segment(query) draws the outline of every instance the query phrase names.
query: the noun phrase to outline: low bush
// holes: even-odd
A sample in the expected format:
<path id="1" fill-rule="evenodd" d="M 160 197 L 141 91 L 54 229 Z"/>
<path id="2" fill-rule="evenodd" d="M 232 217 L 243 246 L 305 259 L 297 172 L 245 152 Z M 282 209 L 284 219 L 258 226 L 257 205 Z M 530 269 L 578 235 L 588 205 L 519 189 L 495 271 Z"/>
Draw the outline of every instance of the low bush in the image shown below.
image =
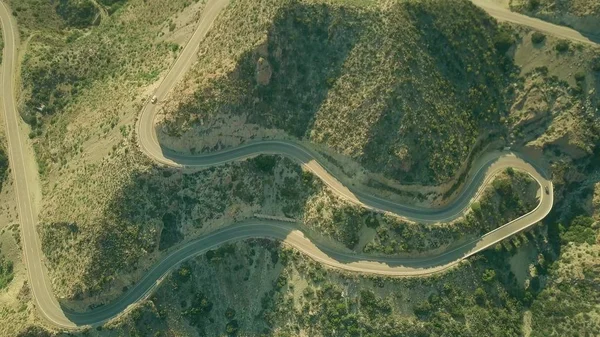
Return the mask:
<path id="1" fill-rule="evenodd" d="M 514 44 L 515 40 L 512 34 L 508 31 L 501 31 L 496 35 L 494 40 L 494 44 L 496 48 L 500 53 L 504 53 L 508 51 Z"/>
<path id="2" fill-rule="evenodd" d="M 12 261 L 6 260 L 4 256 L 0 254 L 0 289 L 3 289 L 13 280 L 14 274 L 13 264 Z"/>
<path id="3" fill-rule="evenodd" d="M 56 12 L 63 18 L 68 25 L 79 28 L 84 28 L 92 24 L 99 14 L 98 10 L 90 0 L 60 0 L 56 8 Z"/>
<path id="4" fill-rule="evenodd" d="M 540 4 L 540 0 L 529 0 L 527 3 L 527 10 L 532 11 L 536 10 L 538 9 Z"/>
<path id="5" fill-rule="evenodd" d="M 531 39 L 534 44 L 538 44 L 543 42 L 546 38 L 546 35 L 540 32 L 537 32 L 537 31 L 533 33 Z"/>
<path id="6" fill-rule="evenodd" d="M 555 46 L 555 50 L 561 53 L 567 52 L 570 48 L 570 43 L 566 40 L 560 40 Z"/>
<path id="7" fill-rule="evenodd" d="M 573 219 L 568 227 L 561 226 L 561 232 L 560 236 L 563 243 L 564 244 L 569 242 L 594 244 L 596 240 L 597 231 L 592 228 L 592 226 L 594 223 L 594 219 L 589 217 L 583 216 L 579 216 Z"/>

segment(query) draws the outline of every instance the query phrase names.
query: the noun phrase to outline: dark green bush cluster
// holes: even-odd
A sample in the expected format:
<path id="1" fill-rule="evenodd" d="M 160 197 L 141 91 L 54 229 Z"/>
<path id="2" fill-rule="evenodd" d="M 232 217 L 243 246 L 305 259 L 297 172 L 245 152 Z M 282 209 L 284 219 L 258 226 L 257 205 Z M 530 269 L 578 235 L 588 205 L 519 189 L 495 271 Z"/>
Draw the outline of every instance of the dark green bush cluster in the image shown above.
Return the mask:
<path id="1" fill-rule="evenodd" d="M 537 31 L 533 33 L 531 39 L 534 44 L 538 44 L 541 43 L 546 40 L 546 35 L 538 31 Z"/>
<path id="2" fill-rule="evenodd" d="M 13 264 L 12 261 L 6 259 L 0 252 L 0 289 L 3 289 L 13 280 L 14 274 Z"/>
<path id="3" fill-rule="evenodd" d="M 1 149 L 0 147 L 0 192 L 2 189 L 3 184 L 7 178 L 8 174 L 9 163 L 7 154 L 2 147 Z"/>
<path id="4" fill-rule="evenodd" d="M 59 0 L 55 11 L 63 18 L 68 25 L 79 28 L 84 28 L 89 26 L 95 21 L 99 14 L 99 12 L 91 0 Z"/>
<path id="5" fill-rule="evenodd" d="M 372 291 L 366 290 L 362 290 L 360 293 L 360 301 L 361 309 L 365 311 L 371 318 L 375 318 L 381 316 L 390 315 L 392 312 L 392 308 L 389 302 L 384 299 L 377 297 Z"/>
<path id="6" fill-rule="evenodd" d="M 527 10 L 532 11 L 536 10 L 538 9 L 540 4 L 540 0 L 528 0 L 527 5 Z"/>
<path id="7" fill-rule="evenodd" d="M 565 40 L 560 40 L 555 46 L 555 50 L 561 53 L 567 52 L 570 48 L 570 44 L 569 41 Z"/>
<path id="8" fill-rule="evenodd" d="M 597 56 L 592 60 L 591 65 L 591 69 L 596 72 L 600 72 L 600 56 Z"/>
<path id="9" fill-rule="evenodd" d="M 186 309 L 182 314 L 189 319 L 191 324 L 196 326 L 201 325 L 204 319 L 208 317 L 213 307 L 213 304 L 203 292 L 199 291 L 194 294 L 190 307 Z"/>
<path id="10" fill-rule="evenodd" d="M 592 226 L 595 222 L 593 218 L 585 216 L 578 216 L 571 221 L 570 225 L 566 228 L 561 225 L 561 239 L 563 243 L 573 242 L 576 243 L 583 243 L 594 244 L 596 240 L 597 232 Z"/>
<path id="11" fill-rule="evenodd" d="M 162 218 L 163 227 L 161 232 L 159 244 L 159 250 L 164 250 L 169 248 L 183 240 L 183 235 L 179 230 L 179 226 L 180 220 L 177 215 L 169 212 L 164 214 Z"/>
<path id="12" fill-rule="evenodd" d="M 501 53 L 506 53 L 509 49 L 509 48 L 513 46 L 515 42 L 515 38 L 514 37 L 511 33 L 510 31 L 501 30 L 495 37 L 494 40 L 494 44 L 497 50 Z"/>

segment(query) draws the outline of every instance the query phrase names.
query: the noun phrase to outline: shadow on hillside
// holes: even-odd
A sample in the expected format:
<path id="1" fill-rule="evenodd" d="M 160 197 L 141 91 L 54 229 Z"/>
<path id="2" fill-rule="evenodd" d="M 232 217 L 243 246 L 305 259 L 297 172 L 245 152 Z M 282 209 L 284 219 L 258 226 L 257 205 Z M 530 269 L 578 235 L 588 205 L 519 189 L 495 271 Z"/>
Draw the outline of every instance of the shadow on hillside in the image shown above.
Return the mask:
<path id="1" fill-rule="evenodd" d="M 242 221 L 233 216 L 231 226 L 188 241 L 183 245 L 183 227 L 203 226 L 203 221 L 221 218 L 225 213 L 230 214 L 242 202 L 261 205 L 277 201 L 286 216 L 297 217 L 301 213 L 313 186 L 312 176 L 303 176 L 295 182 L 284 179 L 273 179 L 274 174 L 282 168 L 281 163 L 286 160 L 271 156 L 261 156 L 222 169 L 212 168 L 187 174 L 174 170 L 155 167 L 151 170 L 136 172 L 112 199 L 105 221 L 85 246 L 75 249 L 91 253 L 89 267 L 84 274 L 83 283 L 89 286 L 90 290 L 80 294 L 78 299 L 100 296 L 109 289 L 122 286 L 122 295 L 115 301 L 93 308 L 83 314 L 71 311 L 67 302 L 60 304 L 68 318 L 80 325 L 89 324 L 102 319 L 106 319 L 123 310 L 147 291 L 165 271 L 198 253 L 217 248 L 214 243 L 223 243 L 232 238 L 236 241 L 258 236 L 280 240 L 297 227 L 288 223 L 268 222 L 257 223 L 251 219 Z M 434 267 L 461 257 L 471 246 L 464 246 L 462 250 L 454 251 L 447 255 L 424 259 L 365 258 L 394 267 Z M 115 274 L 128 274 L 138 269 L 139 261 L 150 256 L 158 250 L 162 251 L 164 257 L 160 262 L 154 263 L 149 276 L 134 284 L 121 284 L 114 281 Z M 316 243 L 317 247 L 328 257 L 344 264 L 357 263 L 355 256 L 338 252 Z M 62 226 L 70 233 L 77 233 L 84 230 L 73 224 Z M 253 225 L 258 234 L 243 235 L 246 224 Z M 274 224 L 273 231 L 267 230 L 269 223 Z M 267 184 L 276 184 L 275 188 L 267 188 Z M 58 242 L 62 241 L 60 236 L 53 239 Z M 275 190 L 274 194 L 268 194 L 267 190 Z M 297 174 L 303 174 L 297 165 Z M 254 174 L 248 175 L 250 169 Z"/>
<path id="2" fill-rule="evenodd" d="M 99 320 L 108 319 L 127 308 L 131 303 L 136 301 L 155 285 L 157 279 L 161 278 L 164 272 L 178 265 L 199 253 L 204 253 L 211 258 L 218 255 L 221 245 L 215 246 L 213 241 L 227 243 L 253 238 L 242 235 L 244 226 L 252 224 L 252 220 L 245 223 L 239 224 L 212 233 L 210 237 L 198 238 L 179 248 L 156 264 L 149 275 L 128 289 L 124 289 L 124 293 L 116 300 L 109 304 L 97 307 L 83 314 L 73 312 L 63 305 L 62 308 L 69 319 L 78 325 L 87 325 Z M 387 257 L 358 259 L 352 255 L 334 251 L 324 246 L 317 244 L 323 255 L 340 263 L 356 268 L 356 263 L 362 261 L 375 261 L 376 265 L 395 267 L 415 268 L 424 271 L 430 268 L 441 266 L 464 256 L 465 252 L 473 247 L 474 243 L 452 251 L 444 255 L 428 258 L 405 259 L 401 260 Z M 290 226 L 285 229 L 286 224 L 273 222 L 280 229 L 275 232 L 275 240 L 280 240 L 279 236 L 286 231 L 294 229 Z M 236 235 L 234 240 L 229 240 L 232 227 L 241 233 Z M 265 231 L 257 237 L 271 239 L 270 235 Z M 258 225 L 254 227 L 269 227 L 269 225 Z"/>
<path id="3" fill-rule="evenodd" d="M 180 113 L 200 113 L 210 117 L 221 113 L 237 115 L 248 114 L 248 122 L 270 127 L 282 129 L 297 137 L 303 137 L 310 128 L 315 114 L 326 97 L 330 86 L 340 74 L 343 63 L 360 35 L 360 25 L 346 25 L 360 19 L 356 10 L 350 8 L 296 3 L 292 3 L 279 10 L 267 34 L 266 46 L 260 46 L 242 55 L 235 70 L 221 78 L 213 80 L 209 87 L 196 93 L 194 99 L 180 107 Z M 269 80 L 260 85 L 257 80 L 257 64 L 261 58 L 268 61 L 272 72 Z"/>
<path id="4" fill-rule="evenodd" d="M 388 176 L 404 183 L 437 184 L 445 182 L 454 177 L 474 147 L 479 136 L 486 133 L 500 133 L 505 132 L 499 119 L 507 113 L 504 91 L 509 81 L 509 75 L 514 67 L 510 59 L 498 51 L 494 43 L 499 32 L 495 23 L 469 3 L 438 4 L 406 2 L 397 4 L 390 11 L 397 12 L 391 25 L 399 35 L 407 24 L 415 28 L 416 40 L 406 42 L 395 47 L 394 55 L 402 65 L 394 76 L 397 80 L 389 85 L 391 89 L 382 116 L 372 130 L 361 161 L 367 167 L 372 170 L 380 169 Z"/>
<path id="5" fill-rule="evenodd" d="M 589 39 L 590 41 L 595 42 L 595 43 L 600 45 L 600 34 L 596 34 L 589 32 L 584 31 L 580 31 L 581 34 L 585 37 Z"/>

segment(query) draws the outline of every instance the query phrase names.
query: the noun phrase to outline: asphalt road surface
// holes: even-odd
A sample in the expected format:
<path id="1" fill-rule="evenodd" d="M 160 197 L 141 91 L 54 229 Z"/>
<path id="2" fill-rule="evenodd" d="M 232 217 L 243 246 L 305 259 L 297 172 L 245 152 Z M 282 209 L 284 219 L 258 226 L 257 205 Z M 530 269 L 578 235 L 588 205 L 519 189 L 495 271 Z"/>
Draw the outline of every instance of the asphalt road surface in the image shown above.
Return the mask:
<path id="1" fill-rule="evenodd" d="M 297 143 L 286 141 L 272 141 L 251 143 L 237 148 L 208 155 L 186 156 L 161 147 L 157 139 L 154 126 L 155 106 L 149 103 L 144 106 L 136 128 L 140 149 L 158 163 L 175 167 L 204 167 L 247 158 L 262 153 L 280 154 L 294 159 L 310 170 L 342 197 L 374 210 L 391 212 L 416 220 L 427 222 L 445 221 L 461 215 L 493 174 L 508 167 L 516 168 L 527 172 L 540 184 L 539 203 L 534 210 L 473 241 L 438 255 L 424 258 L 378 258 L 316 245 L 292 224 L 274 221 L 255 220 L 240 223 L 187 243 L 161 260 L 139 282 L 116 301 L 83 313 L 71 312 L 61 307 L 52 290 L 43 261 L 43 255 L 36 231 L 37 215 L 34 184 L 38 184 L 35 167 L 28 155 L 30 151 L 24 129 L 15 106 L 15 67 L 17 60 L 18 34 L 14 20 L 4 3 L 0 1 L 0 13 L 5 45 L 2 69 L 2 105 L 6 125 L 10 166 L 14 178 L 19 217 L 22 231 L 23 255 L 28 272 L 34 300 L 43 317 L 58 327 L 71 328 L 86 325 L 98 325 L 124 312 L 149 295 L 169 272 L 184 260 L 229 242 L 250 238 L 270 238 L 282 240 L 319 262 L 332 267 L 352 271 L 394 276 L 420 276 L 442 271 L 479 252 L 537 223 L 550 212 L 553 202 L 553 186 L 543 173 L 526 160 L 512 153 L 497 153 L 475 163 L 461 193 L 451 205 L 438 209 L 427 209 L 398 204 L 368 194 L 342 184 L 319 163 L 311 151 Z M 160 101 L 166 96 L 196 60 L 199 46 L 220 11 L 228 4 L 228 0 L 209 0 L 196 31 L 155 93 Z M 474 0 L 476 4 L 498 19 L 526 25 L 563 38 L 585 43 L 593 43 L 574 30 L 537 20 L 488 4 L 484 1 Z"/>

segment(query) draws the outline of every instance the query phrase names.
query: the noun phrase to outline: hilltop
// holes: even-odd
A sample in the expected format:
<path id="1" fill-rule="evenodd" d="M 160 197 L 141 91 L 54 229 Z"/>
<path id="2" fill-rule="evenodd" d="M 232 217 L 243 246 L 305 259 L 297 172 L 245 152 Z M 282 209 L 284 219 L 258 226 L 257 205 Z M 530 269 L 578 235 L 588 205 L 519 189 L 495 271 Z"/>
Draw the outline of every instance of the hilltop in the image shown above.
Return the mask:
<path id="1" fill-rule="evenodd" d="M 165 108 L 164 142 L 184 151 L 208 151 L 263 137 L 289 137 L 306 140 L 353 159 L 369 170 L 406 184 L 417 183 L 429 185 L 449 182 L 460 173 L 472 152 L 476 152 L 487 144 L 491 135 L 503 134 L 506 114 L 505 98 L 513 67 L 505 53 L 513 42 L 513 37 L 480 9 L 465 1 L 440 2 L 436 1 L 368 2 L 273 1 L 265 0 L 249 3 L 235 3 L 224 12 L 207 38 L 199 62 L 169 100 Z M 181 137 L 183 141 L 170 140 L 167 136 Z"/>

